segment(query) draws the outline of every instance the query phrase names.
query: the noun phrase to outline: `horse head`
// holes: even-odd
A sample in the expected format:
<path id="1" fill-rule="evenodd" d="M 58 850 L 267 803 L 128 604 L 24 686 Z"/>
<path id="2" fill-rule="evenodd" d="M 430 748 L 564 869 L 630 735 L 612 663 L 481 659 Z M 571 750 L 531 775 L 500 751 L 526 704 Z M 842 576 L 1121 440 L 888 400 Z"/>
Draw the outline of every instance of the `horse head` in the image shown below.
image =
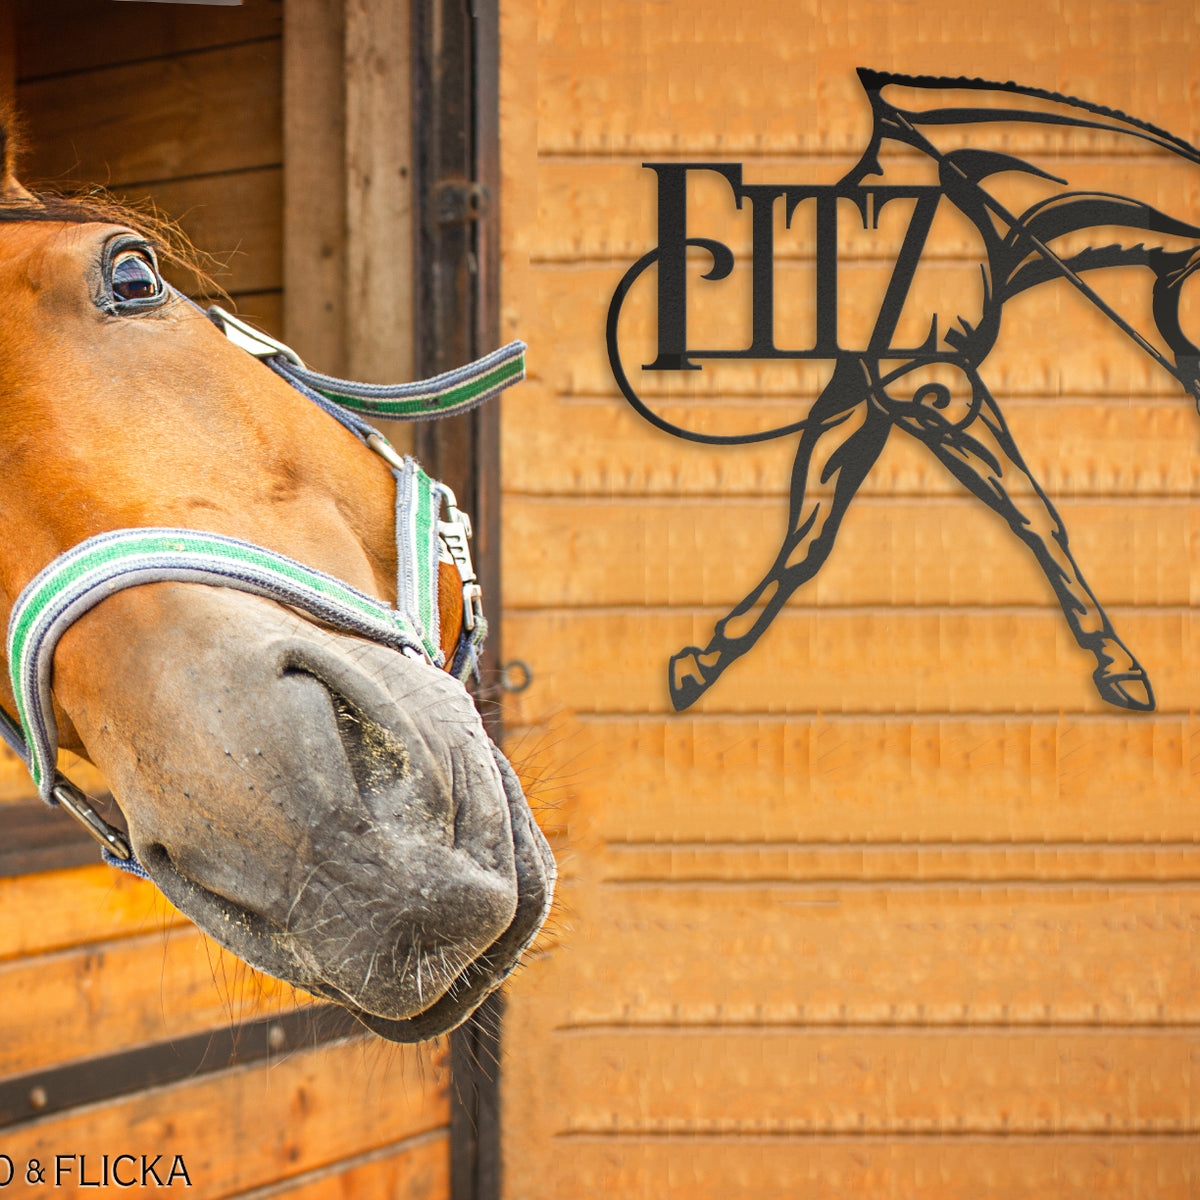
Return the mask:
<path id="1" fill-rule="evenodd" d="M 490 741 L 464 685 L 427 660 L 305 617 L 287 605 L 231 588 L 164 580 L 114 591 L 67 627 L 53 654 L 52 705 L 60 743 L 100 767 L 125 817 L 135 857 L 168 899 L 206 933 L 259 970 L 341 1004 L 383 1037 L 406 1041 L 433 1036 L 459 1024 L 509 973 L 547 915 L 554 865 L 509 764 Z M 226 337 L 205 314 L 162 282 L 152 238 L 137 221 L 94 205 L 36 197 L 16 182 L 6 140 L 0 202 L 0 473 L 4 535 L 0 540 L 0 608 L 6 621 L 29 580 L 71 548 L 108 531 L 164 527 L 226 535 L 298 561 L 388 605 L 397 600 L 396 485 L 388 464 L 318 406 Z M 441 564 L 438 594 L 444 644 L 452 644 L 463 609 L 455 567 Z M 14 691 L 4 683 L 0 705 L 14 715 Z"/>

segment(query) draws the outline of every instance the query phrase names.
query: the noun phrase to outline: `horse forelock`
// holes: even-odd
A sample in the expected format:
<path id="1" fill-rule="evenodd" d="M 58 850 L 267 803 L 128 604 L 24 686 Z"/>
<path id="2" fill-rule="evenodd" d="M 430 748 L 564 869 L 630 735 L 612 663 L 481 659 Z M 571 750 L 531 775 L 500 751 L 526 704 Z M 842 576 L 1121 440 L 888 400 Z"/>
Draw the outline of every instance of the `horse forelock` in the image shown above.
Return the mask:
<path id="1" fill-rule="evenodd" d="M 48 190 L 16 196 L 0 194 L 0 223 L 47 222 L 74 224 L 113 224 L 131 228 L 152 244 L 162 260 L 183 269 L 192 275 L 199 286 L 193 289 L 206 295 L 224 296 L 224 289 L 211 278 L 215 263 L 208 254 L 197 248 L 177 223 L 157 210 L 150 202 L 138 204 L 118 199 L 101 188 L 91 187 L 76 195 Z M 11 127 L 6 123 L 8 118 L 0 112 L 0 134 L 4 139 L 5 162 L 14 158 Z"/>
<path id="2" fill-rule="evenodd" d="M 23 127 L 20 117 L 11 102 L 0 98 L 0 164 L 2 164 L 4 185 L 16 179 L 16 169 L 17 161 L 23 148 Z"/>

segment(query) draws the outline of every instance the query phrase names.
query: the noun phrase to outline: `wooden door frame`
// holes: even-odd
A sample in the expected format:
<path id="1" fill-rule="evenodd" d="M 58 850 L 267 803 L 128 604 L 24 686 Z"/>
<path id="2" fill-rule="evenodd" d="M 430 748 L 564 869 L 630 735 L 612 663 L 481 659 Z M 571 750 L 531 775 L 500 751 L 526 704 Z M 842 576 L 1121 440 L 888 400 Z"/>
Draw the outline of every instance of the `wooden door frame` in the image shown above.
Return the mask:
<path id="1" fill-rule="evenodd" d="M 284 336 L 318 369 L 378 383 L 433 375 L 480 356 L 499 345 L 499 14 L 496 0 L 287 0 L 284 35 Z M 487 684 L 500 676 L 500 553 L 499 400 L 460 418 L 385 429 L 396 447 L 415 453 L 430 474 L 448 484 L 474 521 L 474 562 L 493 621 L 481 663 L 481 709 L 493 738 L 500 736 L 496 695 Z M 451 1193 L 454 1200 L 498 1200 L 500 1192 L 499 1039 L 502 999 L 494 995 L 451 1039 Z"/>
<path id="2" fill-rule="evenodd" d="M 498 347 L 500 339 L 499 106 L 499 13 L 497 0 L 412 0 L 415 273 L 414 336 L 417 373 L 425 377 L 457 366 Z M 447 483 L 474 521 L 474 560 L 492 621 L 482 658 L 477 699 L 492 738 L 501 739 L 497 694 L 489 682 L 500 677 L 500 399 L 460 417 L 416 426 L 415 453 L 431 474 Z M 451 1037 L 451 1200 L 499 1200 L 501 1168 L 499 1077 L 503 998 L 497 991 Z"/>

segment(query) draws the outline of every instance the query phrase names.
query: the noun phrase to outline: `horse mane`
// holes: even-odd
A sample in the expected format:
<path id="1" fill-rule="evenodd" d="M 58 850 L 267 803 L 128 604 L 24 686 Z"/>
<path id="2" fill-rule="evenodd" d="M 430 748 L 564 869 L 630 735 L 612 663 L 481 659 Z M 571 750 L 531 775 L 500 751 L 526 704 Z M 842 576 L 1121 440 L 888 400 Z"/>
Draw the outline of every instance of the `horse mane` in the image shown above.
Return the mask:
<path id="1" fill-rule="evenodd" d="M 1008 82 L 992 81 L 979 78 L 915 75 L 878 71 L 867 68 L 858 68 L 857 73 L 866 92 L 876 92 L 890 84 L 920 88 L 993 91 L 1001 91 L 1062 104 L 1081 109 L 1095 115 L 1116 120 L 1141 130 L 1167 143 L 1186 156 L 1200 163 L 1200 149 L 1183 139 L 1146 121 L 1130 116 L 1122 111 L 1049 90 Z"/>

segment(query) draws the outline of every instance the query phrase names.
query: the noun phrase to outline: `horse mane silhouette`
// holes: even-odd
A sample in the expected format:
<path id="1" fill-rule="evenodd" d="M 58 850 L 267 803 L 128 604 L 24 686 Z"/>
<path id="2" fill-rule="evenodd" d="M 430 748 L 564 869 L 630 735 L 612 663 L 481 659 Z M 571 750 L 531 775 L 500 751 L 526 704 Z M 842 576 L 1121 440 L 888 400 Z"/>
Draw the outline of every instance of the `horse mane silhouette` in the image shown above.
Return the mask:
<path id="1" fill-rule="evenodd" d="M 1123 644 L 1072 555 L 1063 521 L 1021 457 L 999 406 L 979 373 L 999 334 L 1004 303 L 1021 293 L 1054 280 L 1066 280 L 1200 402 L 1200 351 L 1180 328 L 1179 307 L 1183 283 L 1200 268 L 1200 227 L 1171 216 L 1145 201 L 1114 193 L 1071 190 L 1068 181 L 1024 158 L 967 144 L 938 148 L 939 134 L 962 141 L 962 131 L 984 123 L 1024 123 L 1053 134 L 1119 135 L 1200 166 L 1200 151 L 1178 137 L 1118 111 L 1041 89 L 975 79 L 904 75 L 858 70 L 874 114 L 871 141 L 857 163 L 830 191 L 857 204 L 864 222 L 886 202 L 888 169 L 895 160 L 933 172 L 937 185 L 910 189 L 929 210 L 923 222 L 913 221 L 897 261 L 908 255 L 908 283 L 921 259 L 935 208 L 943 199 L 970 222 L 982 239 L 982 301 L 977 320 L 960 313 L 939 337 L 936 311 L 926 340 L 918 347 L 895 349 L 891 338 L 909 290 L 890 286 L 867 348 L 834 350 L 832 375 L 804 419 L 763 433 L 717 436 L 673 426 L 646 407 L 625 376 L 616 348 L 616 325 L 624 295 L 660 252 L 652 250 L 621 280 L 609 311 L 609 345 L 614 374 L 629 403 L 662 428 L 695 442 L 738 444 L 799 432 L 800 440 L 792 474 L 789 524 L 779 555 L 759 583 L 718 623 L 706 647 L 688 646 L 670 659 L 669 688 L 676 710 L 688 709 L 763 634 L 795 590 L 814 577 L 828 557 L 848 506 L 896 427 L 922 443 L 966 489 L 1004 519 L 1042 567 L 1077 643 L 1095 657 L 1094 683 L 1103 700 L 1122 708 L 1145 712 L 1155 707 L 1148 673 Z M 1155 345 L 1129 318 L 1106 303 L 1083 277 L 1088 272 L 1132 265 L 1148 270 L 1153 327 L 1162 345 Z M 1103 245 L 1057 250 L 1055 241 L 1095 228 L 1117 226 L 1190 241 L 1186 247 Z M 935 90 L 988 93 L 994 107 L 938 105 L 903 109 L 883 98 L 883 89 L 893 85 L 924 93 Z M 1019 211 L 1010 211 L 983 182 L 1014 171 L 1046 193 Z M 713 279 L 732 268 L 731 251 L 706 239 L 687 239 L 714 254 Z M 831 487 L 831 495 L 815 497 L 808 492 L 812 478 Z M 836 292 L 818 292 L 818 308 L 836 303 Z M 717 357 L 688 349 L 684 358 Z"/>

